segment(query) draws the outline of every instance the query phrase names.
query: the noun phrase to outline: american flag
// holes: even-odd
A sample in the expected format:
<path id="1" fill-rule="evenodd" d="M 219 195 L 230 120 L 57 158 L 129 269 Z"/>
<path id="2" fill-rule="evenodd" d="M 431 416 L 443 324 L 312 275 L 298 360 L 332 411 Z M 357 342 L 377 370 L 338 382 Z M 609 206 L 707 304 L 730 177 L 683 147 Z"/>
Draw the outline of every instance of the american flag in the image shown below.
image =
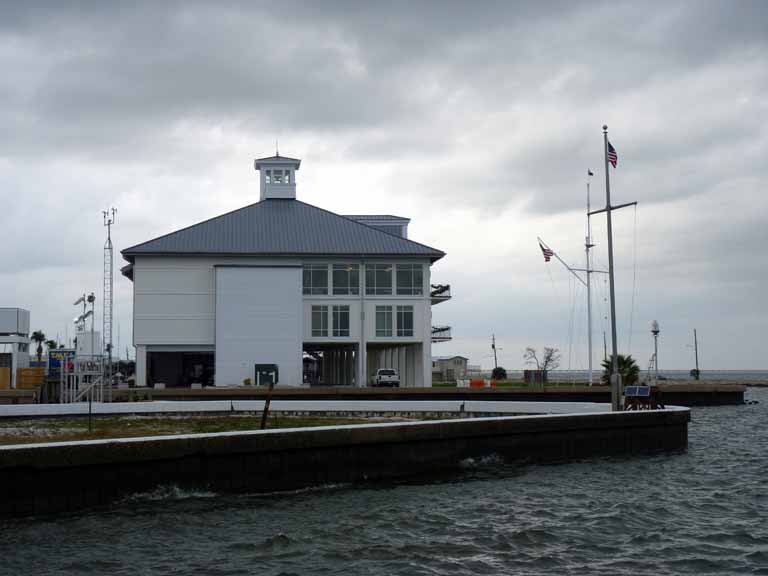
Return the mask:
<path id="1" fill-rule="evenodd" d="M 608 149 L 608 159 L 614 168 L 616 168 L 618 158 L 617 153 L 612 145 L 609 140 L 607 143 Z"/>
<path id="2" fill-rule="evenodd" d="M 552 256 L 554 256 L 554 251 L 548 248 L 545 248 L 540 242 L 540 247 L 546 263 L 550 261 Z"/>

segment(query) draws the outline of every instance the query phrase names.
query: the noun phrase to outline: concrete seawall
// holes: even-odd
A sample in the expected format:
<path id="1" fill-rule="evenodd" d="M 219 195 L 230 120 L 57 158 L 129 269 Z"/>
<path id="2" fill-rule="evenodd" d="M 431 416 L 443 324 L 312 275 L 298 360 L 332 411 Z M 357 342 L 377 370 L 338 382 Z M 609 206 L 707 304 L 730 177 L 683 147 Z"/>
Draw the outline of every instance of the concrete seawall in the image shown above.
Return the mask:
<path id="1" fill-rule="evenodd" d="M 284 430 L 274 430 L 8 446 L 0 448 L 0 516 L 13 516 L 71 511 L 111 502 L 127 494 L 145 491 L 167 484 L 218 491 L 281 491 L 329 483 L 373 481 L 455 469 L 463 460 L 495 454 L 507 461 L 542 462 L 660 450 L 684 450 L 687 446 L 687 430 L 690 414 L 686 408 L 672 408 L 661 411 L 475 418 L 418 422 L 375 424 Z"/>
<path id="2" fill-rule="evenodd" d="M 458 400 L 510 401 L 527 402 L 577 402 L 610 403 L 610 389 L 606 386 L 552 386 L 544 389 L 526 388 L 439 388 L 435 387 L 413 388 L 298 387 L 276 387 L 272 394 L 273 399 L 292 400 Z M 660 386 L 665 404 L 679 406 L 743 405 L 746 387 L 742 384 L 695 382 L 668 382 Z M 264 398 L 267 390 L 257 387 L 208 387 L 200 390 L 184 388 L 118 390 L 114 394 L 115 400 L 150 398 L 156 400 L 178 400 L 249 399 L 256 400 Z"/>

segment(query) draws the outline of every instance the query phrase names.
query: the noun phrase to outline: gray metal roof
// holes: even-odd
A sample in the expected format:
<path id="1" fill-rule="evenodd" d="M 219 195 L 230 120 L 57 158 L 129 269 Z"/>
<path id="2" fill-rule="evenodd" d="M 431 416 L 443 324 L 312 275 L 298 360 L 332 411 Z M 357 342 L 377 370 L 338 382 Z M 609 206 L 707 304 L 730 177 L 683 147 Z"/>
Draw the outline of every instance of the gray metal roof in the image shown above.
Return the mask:
<path id="1" fill-rule="evenodd" d="M 268 157 L 260 158 L 256 159 L 257 162 L 282 161 L 299 162 L 302 160 L 299 159 L 277 155 Z"/>
<path id="2" fill-rule="evenodd" d="M 406 221 L 410 222 L 409 218 L 391 215 L 372 215 L 344 215 L 344 217 L 358 221 L 368 221 L 366 220 L 375 221 Z"/>
<path id="3" fill-rule="evenodd" d="M 122 254 L 129 262 L 138 255 L 213 254 L 244 255 L 322 255 L 373 256 L 419 256 L 437 260 L 445 255 L 442 251 L 377 229 L 351 219 L 293 199 L 267 199 L 123 250 Z"/>

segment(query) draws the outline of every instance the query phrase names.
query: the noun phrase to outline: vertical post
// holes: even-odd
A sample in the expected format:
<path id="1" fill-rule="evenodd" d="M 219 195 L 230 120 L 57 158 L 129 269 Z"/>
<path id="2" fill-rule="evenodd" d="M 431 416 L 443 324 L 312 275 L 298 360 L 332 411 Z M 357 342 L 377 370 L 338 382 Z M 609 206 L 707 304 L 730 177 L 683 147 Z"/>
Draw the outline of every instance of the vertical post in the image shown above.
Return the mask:
<path id="1" fill-rule="evenodd" d="M 360 332 L 358 340 L 356 387 L 366 387 L 368 384 L 367 371 L 367 353 L 365 315 L 365 301 L 364 296 L 365 290 L 366 264 L 363 260 L 359 267 L 358 281 L 360 309 Z"/>
<path id="2" fill-rule="evenodd" d="M 655 383 L 658 387 L 659 375 L 658 351 L 658 331 L 654 335 L 654 359 Z"/>
<path id="3" fill-rule="evenodd" d="M 271 399 L 271 395 L 274 387 L 274 378 L 272 378 L 268 386 L 267 395 L 266 393 L 265 402 L 260 425 L 260 429 L 262 430 L 266 429 L 267 421 L 269 413 Z"/>
<path id="4" fill-rule="evenodd" d="M 700 376 L 698 356 L 697 334 L 697 330 L 695 328 L 694 330 L 694 342 L 695 358 L 696 380 L 700 380 Z"/>
<path id="5" fill-rule="evenodd" d="M 592 246 L 591 241 L 590 206 L 590 183 L 588 178 L 587 185 L 587 233 L 585 246 L 586 260 L 587 299 L 588 331 L 588 367 L 589 373 L 588 380 L 589 386 L 593 386 L 593 361 L 592 338 L 592 311 L 591 288 L 590 250 Z M 592 174 L 588 170 L 588 177 Z"/>
<path id="6" fill-rule="evenodd" d="M 495 340 L 495 334 L 493 334 L 492 337 L 492 347 L 494 358 L 494 369 L 498 368 L 497 353 L 496 345 Z"/>
<path id="7" fill-rule="evenodd" d="M 610 185 L 608 151 L 607 125 L 603 125 L 604 143 L 604 158 L 606 182 L 606 207 L 608 244 L 610 303 L 611 318 L 612 352 L 610 378 L 611 388 L 612 410 L 617 412 L 620 408 L 620 394 L 618 368 L 617 333 L 616 324 L 615 297 L 614 265 L 613 250 L 612 225 L 612 210 L 610 198 Z"/>

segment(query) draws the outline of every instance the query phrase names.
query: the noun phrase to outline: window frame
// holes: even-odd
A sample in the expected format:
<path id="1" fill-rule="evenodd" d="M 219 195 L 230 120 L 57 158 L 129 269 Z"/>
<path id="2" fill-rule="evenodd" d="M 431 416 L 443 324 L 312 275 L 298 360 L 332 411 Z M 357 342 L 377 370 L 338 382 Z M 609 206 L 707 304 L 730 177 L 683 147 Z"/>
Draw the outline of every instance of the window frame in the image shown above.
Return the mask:
<path id="1" fill-rule="evenodd" d="M 303 265 L 302 272 L 302 295 L 328 295 L 329 277 L 327 263 L 308 263 Z M 324 288 L 319 282 L 316 286 L 314 282 L 315 277 L 314 273 L 320 273 L 324 271 L 325 275 L 325 284 Z M 309 273 L 309 285 L 307 285 L 307 273 Z"/>
<path id="2" fill-rule="evenodd" d="M 393 311 L 391 305 L 377 305 L 375 308 L 375 334 L 377 338 L 389 338 L 393 336 Z M 379 323 L 380 313 L 383 314 L 384 324 L 381 328 Z"/>
<path id="3" fill-rule="evenodd" d="M 332 330 L 331 332 L 333 337 L 350 337 L 351 333 L 350 305 L 333 305 L 331 313 L 332 315 Z M 345 316 L 346 318 L 346 327 L 341 329 L 340 325 L 342 324 L 341 319 Z"/>
<path id="4" fill-rule="evenodd" d="M 397 324 L 396 331 L 397 337 L 414 337 L 414 305 L 397 305 L 396 308 Z M 405 319 L 408 313 L 410 316 L 410 328 L 401 327 L 406 324 Z"/>
<path id="5" fill-rule="evenodd" d="M 341 295 L 351 295 L 358 296 L 360 293 L 360 265 L 351 263 L 347 264 L 341 264 L 337 263 L 331 265 L 331 293 L 336 296 Z M 337 287 L 336 281 L 337 277 L 337 273 L 343 274 L 346 281 Z M 352 281 L 354 277 L 357 281 Z"/>
<path id="6" fill-rule="evenodd" d="M 313 304 L 311 307 L 310 333 L 313 338 L 320 337 L 328 337 L 328 305 L 322 304 Z M 319 326 L 316 328 L 316 314 L 319 314 Z"/>
<path id="7" fill-rule="evenodd" d="M 397 264 L 395 272 L 395 289 L 397 295 L 420 296 L 424 296 L 424 268 L 422 264 L 415 264 L 410 263 L 406 264 Z M 409 281 L 401 285 L 401 272 L 403 273 L 403 277 Z M 416 280 L 416 276 L 419 276 L 418 283 Z"/>
<path id="8" fill-rule="evenodd" d="M 366 266 L 366 295 L 379 296 L 385 295 L 389 296 L 393 295 L 393 283 L 395 267 L 394 264 L 384 263 L 371 263 Z M 388 284 L 382 283 L 378 284 L 379 273 L 389 274 L 389 280 Z"/>

